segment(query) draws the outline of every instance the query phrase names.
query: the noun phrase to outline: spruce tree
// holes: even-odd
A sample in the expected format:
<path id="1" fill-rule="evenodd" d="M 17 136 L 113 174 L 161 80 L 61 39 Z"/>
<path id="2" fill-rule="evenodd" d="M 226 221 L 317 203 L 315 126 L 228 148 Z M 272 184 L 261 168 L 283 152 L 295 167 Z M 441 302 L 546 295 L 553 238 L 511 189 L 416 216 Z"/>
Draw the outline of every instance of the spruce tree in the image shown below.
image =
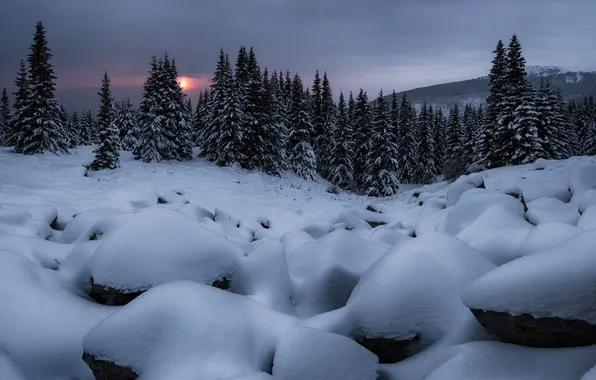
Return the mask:
<path id="1" fill-rule="evenodd" d="M 251 69 L 255 68 L 249 68 L 249 57 L 245 46 L 241 46 L 238 53 L 237 58 L 235 65 L 235 72 L 234 72 L 236 84 L 239 92 L 238 96 L 239 96 L 243 106 L 243 111 L 246 104 L 246 100 L 245 98 L 247 90 L 251 76 Z M 252 48 L 251 49 L 251 55 L 253 60 L 250 64 L 256 64 L 256 57 Z"/>
<path id="2" fill-rule="evenodd" d="M 188 111 L 185 100 L 185 96 L 178 82 L 178 73 L 175 60 L 169 61 L 167 56 L 164 58 L 162 90 L 164 93 L 162 100 L 164 104 L 162 108 L 164 112 L 163 117 L 163 126 L 165 145 L 162 149 L 162 157 L 175 160 L 184 161 L 188 161 L 192 159 L 192 149 L 190 117 Z"/>
<path id="3" fill-rule="evenodd" d="M 297 175 L 303 178 L 311 180 L 316 178 L 316 157 L 311 142 L 311 138 L 313 134 L 313 128 L 309 111 L 309 101 L 304 90 L 301 78 L 296 73 L 292 85 L 292 97 L 290 113 L 290 130 L 288 142 L 288 163 L 291 170 Z"/>
<path id="4" fill-rule="evenodd" d="M 395 137 L 395 142 L 397 145 L 397 139 L 399 127 L 399 101 L 397 93 L 396 93 L 394 89 L 392 92 L 391 99 L 390 119 L 391 125 L 392 130 L 393 128 L 393 133 Z"/>
<path id="5" fill-rule="evenodd" d="M 438 108 L 434 115 L 433 135 L 434 147 L 434 158 L 435 166 L 434 173 L 443 173 L 443 171 L 446 153 L 446 128 L 447 123 L 444 115 L 442 109 Z"/>
<path id="6" fill-rule="evenodd" d="M 10 126 L 11 112 L 10 107 L 9 100 L 6 87 L 4 88 L 1 95 L 0 100 L 0 146 L 8 146 L 8 140 L 10 133 Z"/>
<path id="7" fill-rule="evenodd" d="M 312 138 L 313 144 L 313 148 L 317 157 L 318 172 L 323 173 L 324 171 L 321 165 L 323 165 L 322 157 L 323 149 L 327 149 L 328 145 L 324 148 L 323 147 L 324 141 L 326 138 L 324 127 L 322 97 L 322 81 L 318 69 L 316 72 L 311 91 L 310 90 L 311 95 L 310 99 L 311 103 L 312 121 L 314 132 Z"/>
<path id="8" fill-rule="evenodd" d="M 381 90 L 375 104 L 370 138 L 368 144 L 370 148 L 368 151 L 366 158 L 365 170 L 363 178 L 363 188 L 366 195 L 371 196 L 391 196 L 397 193 L 399 188 L 397 174 L 398 166 L 397 147 L 395 142 L 396 138 L 392 132 L 389 109 Z"/>
<path id="9" fill-rule="evenodd" d="M 289 103 L 285 91 L 285 84 L 282 73 L 273 72 L 270 84 L 271 90 L 274 97 L 277 122 L 279 133 L 281 154 L 280 152 L 281 164 L 281 171 L 288 170 L 287 163 L 287 148 L 289 129 Z"/>
<path id="10" fill-rule="evenodd" d="M 68 153 L 68 144 L 66 135 L 60 119 L 61 113 L 57 102 L 54 96 L 55 86 L 54 80 L 56 79 L 51 61 L 52 55 L 51 51 L 47 45 L 46 33 L 42 23 L 38 21 L 31 48 L 27 57 L 28 69 L 28 81 L 30 88 L 30 96 L 26 101 L 30 113 L 21 125 L 18 151 L 30 155 L 47 152 L 56 154 Z"/>
<path id="11" fill-rule="evenodd" d="M 133 153 L 135 158 L 147 163 L 160 162 L 163 158 L 161 154 L 165 145 L 163 137 L 163 112 L 162 108 L 163 103 L 160 97 L 161 85 L 160 76 L 163 64 L 153 55 L 148 77 L 143 86 L 143 96 L 139 111 L 139 142 Z"/>
<path id="12" fill-rule="evenodd" d="M 209 106 L 210 100 L 210 93 L 207 89 L 202 92 L 197 103 L 197 108 L 195 114 L 195 118 L 193 123 L 194 137 L 195 145 L 203 149 L 203 144 L 206 138 L 205 133 L 208 127 L 209 121 L 210 110 Z"/>
<path id="13" fill-rule="evenodd" d="M 432 126 L 433 116 L 425 102 L 421 109 L 420 115 L 418 119 L 417 132 L 416 138 L 417 144 L 417 157 L 418 157 L 414 173 L 414 182 L 421 184 L 429 184 L 434 182 L 435 176 L 434 147 Z"/>
<path id="14" fill-rule="evenodd" d="M 356 187 L 360 190 L 365 191 L 365 178 L 364 180 L 368 152 L 370 148 L 369 145 L 372 119 L 368 96 L 361 88 L 360 91 L 355 101 L 353 109 L 353 124 L 352 122 L 355 149 L 354 156 L 354 178 L 356 182 Z"/>
<path id="15" fill-rule="evenodd" d="M 461 141 L 462 145 L 461 150 L 462 158 L 465 163 L 469 165 L 473 162 L 474 154 L 474 148 L 476 144 L 476 137 L 475 139 L 477 125 L 476 114 L 475 110 L 471 104 L 466 104 L 464 108 L 463 116 L 462 121 L 462 130 Z"/>
<path id="16" fill-rule="evenodd" d="M 81 125 L 81 120 L 77 111 L 75 111 L 70 117 L 70 123 L 73 133 L 71 144 L 75 146 L 76 147 L 83 145 L 80 139 L 81 133 L 82 123 Z"/>
<path id="17" fill-rule="evenodd" d="M 353 166 L 352 158 L 354 149 L 352 127 L 350 122 L 350 118 L 343 93 L 340 93 L 337 114 L 337 118 L 334 139 L 330 154 L 329 171 L 329 181 L 340 188 L 349 190 L 354 189 Z"/>
<path id="18" fill-rule="evenodd" d="M 123 101 L 122 101 L 116 111 L 114 122 L 120 131 L 120 143 L 121 149 L 128 151 L 132 151 L 137 147 L 139 139 L 139 124 L 135 114 L 135 110 L 129 98 L 127 98 Z"/>
<path id="19" fill-rule="evenodd" d="M 81 121 L 81 127 L 79 133 L 78 140 L 81 145 L 85 146 L 94 144 L 96 139 L 97 131 L 96 127 L 96 123 L 92 114 L 90 110 L 89 110 L 83 114 Z"/>
<path id="20" fill-rule="evenodd" d="M 25 60 L 21 60 L 19 70 L 14 83 L 17 91 L 13 93 L 15 97 L 14 109 L 15 111 L 10 121 L 10 130 L 8 138 L 7 145 L 14 147 L 16 153 L 23 153 L 22 133 L 25 124 L 30 119 L 32 114 L 30 106 L 31 90 L 28 78 L 28 72 Z"/>
<path id="21" fill-rule="evenodd" d="M 472 161 L 474 164 L 482 166 L 486 164 L 484 159 L 486 147 L 484 146 L 485 140 L 484 136 L 486 119 L 486 114 L 482 105 L 480 105 L 477 109 L 475 113 L 475 129 L 473 137 L 473 157 Z"/>
<path id="22" fill-rule="evenodd" d="M 448 179 L 454 179 L 465 173 L 464 172 L 468 164 L 465 159 L 463 152 L 463 141 L 464 137 L 463 132 L 462 117 L 458 103 L 456 102 L 452 107 L 449 114 L 447 125 L 445 159 L 443 173 Z"/>
<path id="23" fill-rule="evenodd" d="M 316 143 L 315 145 L 319 147 L 319 152 L 314 151 L 317 156 L 318 168 L 319 173 L 325 178 L 329 178 L 330 173 L 329 168 L 331 158 L 329 147 L 333 147 L 334 143 L 337 114 L 337 108 L 333 98 L 331 86 L 326 71 L 323 76 L 321 95 L 321 106 L 322 134 L 317 136 Z"/>
<path id="24" fill-rule="evenodd" d="M 530 163 L 540 158 L 546 158 L 546 153 L 543 148 L 543 141 L 539 135 L 539 130 L 540 120 L 536 105 L 536 91 L 529 86 L 521 98 L 521 104 L 515 109 L 513 121 L 511 125 L 515 133 L 514 138 L 509 145 L 512 149 L 504 151 L 513 153 L 510 157 L 509 164 L 523 164 Z"/>
<path id="25" fill-rule="evenodd" d="M 399 123 L 397 133 L 398 171 L 398 180 L 402 183 L 413 183 L 417 161 L 417 150 L 415 138 L 415 114 L 404 93 L 399 110 Z"/>
<path id="26" fill-rule="evenodd" d="M 110 85 L 110 80 L 106 71 L 103 76 L 101 89 L 98 95 L 100 95 L 100 105 L 97 118 L 98 118 L 99 138 L 100 144 L 98 148 L 94 150 L 95 158 L 88 167 L 89 170 L 114 169 L 120 167 L 119 152 L 119 133 L 118 129 L 114 123 L 114 111 L 113 98 Z"/>
<path id="27" fill-rule="evenodd" d="M 494 56 L 492 63 L 492 67 L 489 73 L 489 95 L 486 102 L 487 103 L 485 119 L 478 139 L 481 141 L 477 144 L 482 147 L 481 156 L 481 162 L 488 168 L 493 167 L 499 162 L 499 158 L 495 156 L 495 148 L 501 145 L 505 136 L 498 136 L 497 133 L 499 122 L 501 115 L 501 108 L 504 100 L 507 83 L 508 60 L 507 55 L 507 51 L 502 41 L 503 40 L 499 40 L 496 48 L 493 52 Z"/>

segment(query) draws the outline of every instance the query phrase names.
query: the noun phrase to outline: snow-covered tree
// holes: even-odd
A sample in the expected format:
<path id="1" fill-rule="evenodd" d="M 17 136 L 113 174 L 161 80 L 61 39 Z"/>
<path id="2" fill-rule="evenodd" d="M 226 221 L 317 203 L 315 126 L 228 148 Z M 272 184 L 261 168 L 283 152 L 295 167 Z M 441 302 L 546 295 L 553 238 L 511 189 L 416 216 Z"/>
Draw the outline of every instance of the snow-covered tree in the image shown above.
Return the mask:
<path id="1" fill-rule="evenodd" d="M 435 112 L 434 117 L 433 133 L 434 149 L 434 155 L 435 168 L 434 173 L 442 173 L 444 165 L 446 153 L 446 128 L 447 122 L 442 110 L 443 109 L 438 108 Z"/>
<path id="2" fill-rule="evenodd" d="M 495 145 L 499 144 L 496 138 L 495 134 L 497 130 L 501 112 L 500 108 L 504 100 L 507 81 L 508 62 L 507 51 L 502 41 L 503 40 L 499 40 L 496 48 L 493 52 L 494 56 L 491 69 L 489 73 L 489 95 L 487 98 L 487 103 L 485 119 L 482 125 L 482 129 L 478 137 L 480 141 L 478 145 L 482 147 L 481 156 L 481 162 L 487 167 L 494 167 L 499 160 L 495 155 Z M 494 164 L 492 160 L 496 160 Z"/>
<path id="3" fill-rule="evenodd" d="M 81 119 L 81 126 L 79 132 L 78 140 L 80 143 L 80 145 L 91 145 L 96 143 L 98 135 L 97 130 L 97 125 L 92 112 L 88 109 L 83 115 Z"/>
<path id="4" fill-rule="evenodd" d="M 333 99 L 331 86 L 326 72 L 324 72 L 322 83 L 321 98 L 321 119 L 322 123 L 321 128 L 321 135 L 317 135 L 315 146 L 318 146 L 319 151 L 314 150 L 317 156 L 318 168 L 319 173 L 324 177 L 328 179 L 330 174 L 329 169 L 331 157 L 329 148 L 335 145 L 334 141 L 335 135 L 337 112 L 337 108 Z"/>
<path id="5" fill-rule="evenodd" d="M 19 70 L 14 83 L 17 91 L 13 93 L 15 97 L 14 109 L 15 111 L 10 121 L 10 130 L 8 138 L 7 145 L 14 147 L 15 151 L 18 153 L 22 153 L 23 146 L 22 139 L 22 131 L 26 122 L 31 118 L 31 111 L 29 99 L 31 98 L 31 90 L 28 79 L 28 71 L 25 60 L 21 60 Z"/>
<path id="6" fill-rule="evenodd" d="M 513 121 L 510 125 L 515 134 L 506 147 L 503 151 L 509 153 L 507 164 L 512 165 L 530 163 L 540 158 L 546 158 L 546 153 L 543 148 L 543 142 L 539 135 L 538 131 L 540 124 L 539 114 L 537 110 L 535 99 L 536 99 L 536 91 L 529 86 L 521 98 L 521 104 L 515 109 Z"/>
<path id="7" fill-rule="evenodd" d="M 52 54 L 47 44 L 46 34 L 42 23 L 38 21 L 31 48 L 27 57 L 28 67 L 28 84 L 30 88 L 30 97 L 24 101 L 28 104 L 24 107 L 29 109 L 27 117 L 21 125 L 18 151 L 30 155 L 47 152 L 58 154 L 63 153 L 68 153 L 68 141 L 60 119 L 61 111 L 54 96 L 55 88 L 55 78 L 53 67 L 51 63 Z"/>
<path id="8" fill-rule="evenodd" d="M 364 179 L 366 163 L 366 158 L 369 151 L 371 120 L 372 120 L 369 102 L 367 94 L 361 89 L 353 105 L 352 118 L 353 137 L 355 149 L 354 150 L 354 179 L 356 183 L 356 187 L 360 190 L 364 190 Z"/>
<path id="9" fill-rule="evenodd" d="M 374 112 L 369 143 L 370 150 L 367 152 L 363 186 L 366 195 L 373 196 L 391 196 L 397 193 L 399 187 L 397 175 L 398 163 L 398 153 L 394 135 L 391 126 L 389 108 L 381 91 L 375 103 Z"/>
<path id="10" fill-rule="evenodd" d="M 397 133 L 398 170 L 398 180 L 402 183 L 413 183 L 415 179 L 414 177 L 417 159 L 415 120 L 416 115 L 411 105 L 404 94 L 399 109 L 399 121 Z"/>
<path id="11" fill-rule="evenodd" d="M 461 137 L 461 150 L 462 158 L 466 164 L 471 164 L 473 161 L 476 142 L 476 131 L 478 127 L 476 111 L 472 105 L 466 104 L 463 111 Z"/>
<path id="12" fill-rule="evenodd" d="M 110 85 L 110 80 L 106 71 L 102 79 L 102 86 L 99 93 L 100 97 L 100 105 L 97 117 L 98 122 L 100 146 L 94 150 L 95 157 L 88 169 L 94 171 L 104 169 L 114 169 L 120 167 L 119 152 L 119 132 L 117 127 L 114 123 L 114 111 L 113 98 Z"/>
<path id="13" fill-rule="evenodd" d="M 296 73 L 292 85 L 292 97 L 290 113 L 290 130 L 288 142 L 288 160 L 289 168 L 296 174 L 301 177 L 308 179 L 316 179 L 316 157 L 311 142 L 311 137 L 313 134 L 313 128 L 309 111 L 308 101 L 303 86 L 301 78 Z"/>
<path id="14" fill-rule="evenodd" d="M 116 109 L 114 124 L 118 127 L 119 131 L 121 149 L 128 151 L 132 151 L 136 148 L 138 144 L 140 131 L 137 117 L 136 116 L 134 107 L 128 97 L 123 101 L 122 101 Z"/>
<path id="15" fill-rule="evenodd" d="M 81 120 L 77 111 L 75 111 L 70 117 L 70 123 L 72 134 L 71 146 L 72 145 L 76 147 L 83 145 L 80 139 L 81 135 L 81 129 L 82 127 Z"/>
<path id="16" fill-rule="evenodd" d="M 133 151 L 135 158 L 148 163 L 162 161 L 161 151 L 165 145 L 163 134 L 163 112 L 162 108 L 163 102 L 160 101 L 160 75 L 162 63 L 154 56 L 152 59 L 149 75 L 143 86 L 143 96 L 139 111 L 139 142 L 134 151 Z"/>
<path id="17" fill-rule="evenodd" d="M 350 190 L 354 188 L 353 165 L 352 159 L 354 150 L 352 128 L 345 99 L 343 93 L 340 93 L 337 114 L 337 118 L 335 132 L 335 137 L 333 140 L 333 144 L 330 155 L 329 172 L 329 179 L 331 183 L 341 188 Z"/>
<path id="18" fill-rule="evenodd" d="M 468 163 L 463 155 L 463 132 L 462 117 L 458 103 L 455 103 L 451 109 L 448 118 L 446 136 L 446 145 L 445 158 L 443 168 L 443 173 L 447 179 L 454 179 L 463 174 L 468 164 Z"/>
<path id="19" fill-rule="evenodd" d="M 7 141 L 10 134 L 10 126 L 11 112 L 10 108 L 9 99 L 6 88 L 3 88 L 2 93 L 0 97 L 0 146 L 8 146 Z"/>
<path id="20" fill-rule="evenodd" d="M 414 182 L 421 184 L 429 184 L 434 182 L 435 178 L 435 169 L 436 165 L 434 161 L 434 144 L 432 127 L 433 129 L 433 116 L 425 102 L 423 105 L 418 119 L 416 135 L 417 149 L 417 160 L 414 172 Z"/>

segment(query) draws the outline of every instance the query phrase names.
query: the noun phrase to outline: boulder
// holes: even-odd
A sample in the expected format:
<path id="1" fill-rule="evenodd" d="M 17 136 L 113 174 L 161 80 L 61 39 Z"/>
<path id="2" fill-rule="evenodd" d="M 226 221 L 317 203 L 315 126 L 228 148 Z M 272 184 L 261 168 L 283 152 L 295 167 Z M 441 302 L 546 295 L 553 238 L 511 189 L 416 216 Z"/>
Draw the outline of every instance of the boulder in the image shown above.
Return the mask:
<path id="1" fill-rule="evenodd" d="M 138 379 L 139 375 L 129 368 L 128 367 L 120 366 L 110 361 L 98 359 L 94 356 L 85 352 L 84 353 L 82 358 L 92 371 L 96 380 L 133 380 Z"/>
<path id="2" fill-rule="evenodd" d="M 487 332 L 503 342 L 531 347 L 546 348 L 557 348 L 587 346 L 596 344 L 596 325 L 591 325 L 581 320 L 571 320 L 553 317 L 536 318 L 528 314 L 512 315 L 506 312 L 472 309 L 472 313 Z"/>
<path id="3" fill-rule="evenodd" d="M 380 364 L 391 364 L 399 362 L 413 355 L 412 349 L 419 340 L 419 336 L 417 335 L 408 340 L 399 340 L 384 338 L 363 338 L 357 339 L 357 342 L 365 348 L 377 356 Z"/>

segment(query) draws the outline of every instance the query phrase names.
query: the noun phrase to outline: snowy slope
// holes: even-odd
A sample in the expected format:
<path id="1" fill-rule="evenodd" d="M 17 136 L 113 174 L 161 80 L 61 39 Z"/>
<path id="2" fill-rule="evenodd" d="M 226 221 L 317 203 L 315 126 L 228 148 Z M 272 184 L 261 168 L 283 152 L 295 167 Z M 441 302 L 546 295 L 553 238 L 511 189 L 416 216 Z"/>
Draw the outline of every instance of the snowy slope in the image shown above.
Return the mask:
<path id="1" fill-rule="evenodd" d="M 150 379 L 288 379 L 365 380 L 478 379 L 593 379 L 596 345 L 585 333 L 581 344 L 567 341 L 565 348 L 540 348 L 502 341 L 477 311 L 512 312 L 511 318 L 564 318 L 563 328 L 594 329 L 596 305 L 593 293 L 596 265 L 591 248 L 596 238 L 596 158 L 582 157 L 491 170 L 428 186 L 405 185 L 396 197 L 376 199 L 349 194 L 329 194 L 325 181 L 308 182 L 287 174 L 279 178 L 233 168 L 221 168 L 198 159 L 188 163 L 143 164 L 123 153 L 122 168 L 85 177 L 83 165 L 91 160 L 91 146 L 64 156 L 26 156 L 0 151 L 0 379 L 61 380 L 107 378 L 114 368 Z M 548 325 L 541 327 L 541 337 L 549 337 Z"/>

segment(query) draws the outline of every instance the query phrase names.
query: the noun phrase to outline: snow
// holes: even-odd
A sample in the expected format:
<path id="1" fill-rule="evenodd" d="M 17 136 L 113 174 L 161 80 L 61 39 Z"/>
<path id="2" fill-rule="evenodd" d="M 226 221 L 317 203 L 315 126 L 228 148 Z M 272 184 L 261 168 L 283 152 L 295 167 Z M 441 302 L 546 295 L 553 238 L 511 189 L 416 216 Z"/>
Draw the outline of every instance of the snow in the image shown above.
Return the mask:
<path id="1" fill-rule="evenodd" d="M 544 251 L 529 255 L 505 264 L 481 277 L 472 283 L 463 295 L 464 303 L 471 308 L 484 310 L 503 311 L 515 315 L 526 313 L 536 317 L 557 317 L 565 319 L 580 319 L 592 324 L 596 324 L 596 309 L 593 301 L 593 280 L 596 276 L 596 256 L 593 251 L 596 241 L 596 231 L 592 230 L 575 235 L 561 243 Z"/>
<path id="2" fill-rule="evenodd" d="M 93 380 L 91 371 L 82 359 L 83 350 L 142 372 L 142 379 L 212 379 L 216 380 L 315 379 L 400 379 L 594 379 L 595 347 L 544 350 L 504 344 L 489 336 L 466 306 L 545 316 L 577 318 L 596 324 L 593 294 L 596 263 L 592 250 L 596 243 L 596 190 L 594 157 L 578 157 L 489 170 L 422 187 L 403 183 L 397 196 L 375 199 L 345 192 L 331 195 L 324 180 L 307 181 L 287 172 L 275 177 L 234 167 L 218 167 L 202 160 L 148 164 L 134 161 L 129 153 L 121 151 L 121 169 L 83 174 L 82 165 L 91 161 L 93 147 L 84 147 L 63 156 L 21 156 L 0 147 L 0 333 L 0 378 L 10 380 Z M 394 364 L 378 364 L 375 356 L 352 340 L 363 338 L 411 339 L 418 334 L 419 340 L 406 348 L 411 357 Z M 90 279 L 103 286 L 147 291 L 124 307 L 98 305 L 88 295 Z M 228 292 L 207 285 L 224 274 L 232 279 Z"/>
<path id="3" fill-rule="evenodd" d="M 264 372 L 270 367 L 277 342 L 285 331 L 298 323 L 294 318 L 267 309 L 249 298 L 188 281 L 179 281 L 153 288 L 93 327 L 83 340 L 85 351 L 99 359 L 114 361 L 118 365 L 129 367 L 147 380 L 170 379 L 193 379 L 198 378 L 221 379 L 259 371 Z"/>
<path id="4" fill-rule="evenodd" d="M 578 379 L 593 364 L 596 353 L 596 346 L 581 348 L 549 349 L 531 348 L 506 344 L 498 342 L 472 342 L 454 348 L 452 357 L 427 376 L 424 380 L 499 380 L 503 379 L 512 380 L 549 380 Z"/>
<path id="5" fill-rule="evenodd" d="M 286 380 L 319 379 L 334 380 L 377 380 L 377 357 L 373 354 L 349 338 L 306 327 L 291 329 L 282 335 L 278 344 L 273 363 L 273 375 L 275 379 Z"/>
<path id="6" fill-rule="evenodd" d="M 345 307 L 313 318 L 308 322 L 309 326 L 344 335 L 374 338 L 380 337 L 401 340 L 409 340 L 420 334 L 420 346 L 426 347 L 446 336 L 455 327 L 465 322 L 472 314 L 464 307 L 459 294 L 468 283 L 488 271 L 492 270 L 495 266 L 469 246 L 456 238 L 443 233 L 430 233 L 392 249 L 373 265 L 364 275 L 352 293 Z"/>
<path id="7" fill-rule="evenodd" d="M 236 245 L 213 233 L 191 219 L 169 208 L 156 206 L 136 213 L 105 239 L 96 251 L 89 265 L 94 282 L 103 286 L 124 291 L 141 291 L 160 284 L 178 280 L 191 280 L 204 284 L 209 284 L 226 277 L 231 283 L 231 288 L 240 293 L 245 280 L 240 261 L 243 255 L 242 250 Z"/>

